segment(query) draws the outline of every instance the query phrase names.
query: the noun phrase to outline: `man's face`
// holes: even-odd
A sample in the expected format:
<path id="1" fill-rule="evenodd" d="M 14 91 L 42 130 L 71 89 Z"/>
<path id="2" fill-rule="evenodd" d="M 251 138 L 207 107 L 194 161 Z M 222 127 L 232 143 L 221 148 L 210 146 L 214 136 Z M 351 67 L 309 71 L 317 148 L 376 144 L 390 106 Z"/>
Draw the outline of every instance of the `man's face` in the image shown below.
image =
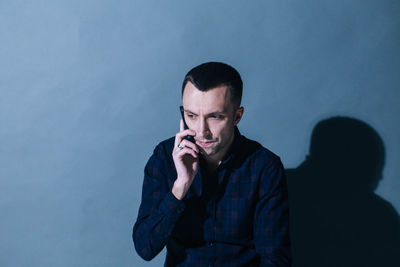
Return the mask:
<path id="1" fill-rule="evenodd" d="M 195 140 L 202 154 L 207 158 L 221 159 L 227 151 L 234 137 L 234 127 L 240 120 L 243 113 L 243 108 L 235 109 L 231 100 L 230 89 L 226 86 L 222 86 L 214 88 L 205 92 L 198 90 L 192 83 L 188 82 L 185 87 L 183 95 L 183 105 L 185 112 L 185 119 L 188 127 L 196 132 Z"/>

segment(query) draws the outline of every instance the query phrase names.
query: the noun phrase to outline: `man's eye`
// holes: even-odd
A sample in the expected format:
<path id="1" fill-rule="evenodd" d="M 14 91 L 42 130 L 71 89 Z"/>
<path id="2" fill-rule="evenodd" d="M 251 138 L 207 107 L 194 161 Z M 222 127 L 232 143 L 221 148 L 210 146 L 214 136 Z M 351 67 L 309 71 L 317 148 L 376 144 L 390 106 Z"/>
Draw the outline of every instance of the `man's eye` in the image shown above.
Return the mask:
<path id="1" fill-rule="evenodd" d="M 191 119 L 194 119 L 195 117 L 195 115 L 191 114 L 187 114 L 187 117 Z"/>
<path id="2" fill-rule="evenodd" d="M 212 118 L 215 119 L 221 119 L 224 117 L 221 115 L 213 115 Z"/>

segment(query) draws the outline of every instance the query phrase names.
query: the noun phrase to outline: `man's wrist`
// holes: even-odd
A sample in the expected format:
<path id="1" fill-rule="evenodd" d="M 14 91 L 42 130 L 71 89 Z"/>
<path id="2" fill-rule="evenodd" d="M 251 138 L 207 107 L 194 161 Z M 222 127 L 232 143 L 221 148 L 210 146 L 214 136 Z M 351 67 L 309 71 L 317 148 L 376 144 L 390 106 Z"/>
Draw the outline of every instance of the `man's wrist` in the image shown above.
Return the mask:
<path id="1" fill-rule="evenodd" d="M 172 194 L 174 195 L 176 199 L 181 200 L 186 196 L 188 189 L 191 186 L 184 182 L 183 182 L 178 178 L 174 183 L 172 190 Z"/>

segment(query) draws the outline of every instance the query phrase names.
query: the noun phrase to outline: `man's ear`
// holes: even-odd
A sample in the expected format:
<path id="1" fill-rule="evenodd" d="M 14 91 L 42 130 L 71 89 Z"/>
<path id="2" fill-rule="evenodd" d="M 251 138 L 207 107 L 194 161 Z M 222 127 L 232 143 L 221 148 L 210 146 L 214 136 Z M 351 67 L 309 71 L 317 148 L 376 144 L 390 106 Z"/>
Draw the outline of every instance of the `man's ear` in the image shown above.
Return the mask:
<path id="1" fill-rule="evenodd" d="M 234 124 L 235 127 L 240 121 L 243 115 L 244 111 L 244 107 L 241 107 L 237 109 L 235 113 Z"/>

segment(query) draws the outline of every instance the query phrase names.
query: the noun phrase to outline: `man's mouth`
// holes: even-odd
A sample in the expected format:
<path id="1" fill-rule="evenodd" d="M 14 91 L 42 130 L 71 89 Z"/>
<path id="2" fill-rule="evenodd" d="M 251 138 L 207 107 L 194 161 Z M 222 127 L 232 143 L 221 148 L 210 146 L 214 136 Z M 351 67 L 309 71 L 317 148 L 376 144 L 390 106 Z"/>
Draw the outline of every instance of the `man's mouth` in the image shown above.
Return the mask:
<path id="1" fill-rule="evenodd" d="M 212 144 L 216 143 L 214 142 L 216 141 L 198 141 L 197 139 L 196 143 L 200 146 L 204 148 L 212 146 Z"/>

